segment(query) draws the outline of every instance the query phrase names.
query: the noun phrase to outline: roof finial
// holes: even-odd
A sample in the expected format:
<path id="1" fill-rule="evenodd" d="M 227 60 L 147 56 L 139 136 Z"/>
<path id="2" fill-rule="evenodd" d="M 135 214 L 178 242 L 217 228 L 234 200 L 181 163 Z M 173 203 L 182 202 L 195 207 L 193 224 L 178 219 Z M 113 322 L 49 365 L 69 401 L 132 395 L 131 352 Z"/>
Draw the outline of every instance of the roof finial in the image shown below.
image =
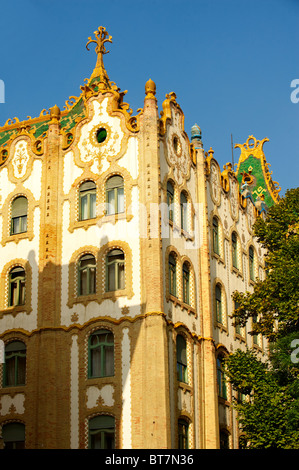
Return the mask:
<path id="1" fill-rule="evenodd" d="M 87 50 L 89 50 L 88 46 L 91 42 L 97 44 L 95 50 L 97 54 L 97 61 L 96 66 L 91 77 L 91 78 L 100 77 L 102 82 L 104 78 L 107 82 L 109 79 L 107 73 L 104 67 L 103 59 L 103 55 L 110 52 L 106 50 L 105 45 L 106 42 L 112 43 L 112 36 L 108 36 L 108 32 L 107 32 L 105 27 L 101 26 L 94 33 L 96 40 L 89 37 L 86 46 Z"/>

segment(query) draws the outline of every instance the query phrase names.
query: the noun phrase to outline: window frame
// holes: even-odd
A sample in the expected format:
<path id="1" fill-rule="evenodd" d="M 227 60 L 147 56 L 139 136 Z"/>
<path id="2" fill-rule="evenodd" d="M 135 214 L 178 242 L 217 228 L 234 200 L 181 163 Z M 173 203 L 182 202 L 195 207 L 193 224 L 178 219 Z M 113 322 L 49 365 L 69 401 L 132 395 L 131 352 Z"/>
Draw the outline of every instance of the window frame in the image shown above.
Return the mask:
<path id="1" fill-rule="evenodd" d="M 97 218 L 96 217 L 96 206 L 97 190 L 96 183 L 92 180 L 87 180 L 80 183 L 79 190 L 79 221 L 85 221 L 89 220 Z M 82 205 L 83 201 L 86 197 L 87 202 L 87 206 L 86 213 L 87 211 L 87 216 L 83 218 L 83 214 Z M 88 183 L 93 185 L 93 187 L 91 188 L 86 189 L 82 189 L 82 186 L 87 185 Z M 94 195 L 94 201 L 91 200 Z"/>
<path id="2" fill-rule="evenodd" d="M 96 259 L 94 255 L 90 253 L 86 253 L 81 256 L 78 261 L 77 266 L 78 279 L 77 288 L 77 296 L 91 295 L 96 294 L 96 280 L 97 272 L 96 274 L 97 268 Z M 83 267 L 80 266 L 81 262 L 85 260 L 83 258 L 89 259 L 87 257 L 94 260 L 94 264 L 89 263 L 89 264 Z M 86 270 L 86 288 L 87 292 L 83 293 L 82 285 L 83 281 L 82 274 Z M 94 274 L 92 274 L 92 269 L 94 270 Z M 92 277 L 94 278 L 92 281 Z"/>
<path id="3" fill-rule="evenodd" d="M 26 368 L 27 350 L 26 345 L 23 341 L 19 340 L 11 341 L 5 345 L 5 361 L 3 365 L 3 387 L 13 387 L 22 386 L 26 385 Z M 10 370 L 13 366 L 13 383 L 9 383 L 8 377 Z M 24 381 L 20 381 L 20 369 L 23 366 L 22 376 L 24 377 Z M 24 364 L 20 366 L 20 359 L 25 359 Z M 14 360 L 10 362 L 11 358 Z M 11 364 L 13 361 L 13 365 Z"/>
<path id="4" fill-rule="evenodd" d="M 216 321 L 222 325 L 223 325 L 223 308 L 222 289 L 223 289 L 221 284 L 218 281 L 215 286 L 215 307 Z"/>
<path id="5" fill-rule="evenodd" d="M 109 177 L 106 181 L 105 187 L 106 201 L 106 215 L 114 215 L 121 214 L 125 212 L 125 201 L 124 180 L 123 176 L 119 175 L 120 174 L 110 175 Z M 113 185 L 111 188 L 108 188 L 109 184 L 110 181 L 114 179 L 116 180 L 116 178 L 121 179 L 121 183 Z M 114 202 L 112 203 L 109 202 L 109 194 L 113 192 L 114 198 Z M 120 210 L 119 205 L 119 197 L 122 196 L 122 210 Z M 111 206 L 113 206 L 114 211 L 110 213 Z M 120 194 L 121 189 L 122 190 L 122 194 Z"/>
<path id="6" fill-rule="evenodd" d="M 238 250 L 238 236 L 236 232 L 234 231 L 233 230 L 231 237 L 232 258 L 232 264 L 233 268 L 239 270 Z"/>
<path id="7" fill-rule="evenodd" d="M 102 328 L 93 332 L 89 335 L 88 342 L 88 372 L 87 370 L 88 379 L 102 378 L 109 377 L 114 377 L 115 373 L 115 365 L 114 361 L 115 353 L 115 346 L 114 335 L 112 331 L 104 328 Z M 93 350 L 100 349 L 100 371 L 99 375 L 93 373 Z M 112 349 L 112 359 L 113 373 L 111 374 L 106 372 L 107 368 L 107 348 Z M 97 336 L 103 336 L 106 335 L 105 341 L 100 341 L 96 344 L 91 344 L 93 338 Z M 107 337 L 112 335 L 114 341 L 108 341 Z"/>
<path id="8" fill-rule="evenodd" d="M 4 449 L 25 449 L 25 426 L 23 423 L 17 422 L 7 422 L 9 423 L 4 423 L 2 427 L 2 434 L 4 445 Z M 9 440 L 7 440 L 8 435 L 7 437 L 6 434 L 11 434 L 13 433 L 18 435 L 13 437 L 18 437 L 18 439 L 15 439 L 17 438 L 12 439 L 13 436 L 9 436 Z M 14 427 L 14 429 L 12 432 L 12 427 Z M 8 445 L 7 447 L 7 443 L 11 443 Z"/>
<path id="9" fill-rule="evenodd" d="M 175 297 L 177 297 L 177 278 L 176 280 L 177 259 L 175 255 L 171 252 L 168 257 L 168 263 L 169 283 L 169 294 Z"/>
<path id="10" fill-rule="evenodd" d="M 212 237 L 213 244 L 213 253 L 219 256 L 220 256 L 219 243 L 219 222 L 218 217 L 214 216 L 212 222 L 213 230 L 212 228 L 213 238 Z"/>
<path id="11" fill-rule="evenodd" d="M 99 415 L 93 417 L 89 419 L 88 424 L 88 449 L 115 449 L 115 418 L 110 415 Z M 92 444 L 92 436 L 95 436 L 96 434 L 100 434 L 100 447 L 94 447 Z M 105 445 L 107 442 L 107 435 L 113 435 L 112 440 L 113 444 L 110 448 Z M 106 424 L 104 421 L 101 426 L 101 421 L 107 420 Z"/>
<path id="12" fill-rule="evenodd" d="M 15 266 L 10 269 L 8 276 L 8 307 L 14 307 L 21 306 L 26 304 L 26 274 L 25 270 L 23 266 Z M 13 292 L 13 286 L 16 282 L 17 300 L 17 304 L 13 302 L 14 293 Z M 17 269 L 24 274 L 19 276 L 12 279 L 13 270 L 17 272 Z"/>
<path id="13" fill-rule="evenodd" d="M 168 215 L 168 219 L 172 222 L 174 222 L 174 187 L 173 183 L 169 180 L 167 182 L 167 199 Z"/>
<path id="14" fill-rule="evenodd" d="M 183 294 L 183 302 L 188 305 L 190 305 L 190 267 L 189 263 L 185 261 L 183 264 L 182 270 L 182 274 Z"/>
<path id="15" fill-rule="evenodd" d="M 189 449 L 189 423 L 186 419 L 182 418 L 178 418 L 178 449 Z"/>
<path id="16" fill-rule="evenodd" d="M 223 398 L 221 399 L 227 400 L 228 393 L 227 387 L 227 383 L 225 378 L 225 374 L 223 369 L 223 365 L 224 355 L 220 353 L 217 357 L 216 361 L 217 367 L 217 379 L 218 397 Z"/>
<path id="17" fill-rule="evenodd" d="M 180 196 L 180 216 L 181 230 L 188 232 L 188 195 L 183 191 L 181 191 Z M 186 201 L 182 201 L 182 198 L 186 199 L 184 200 Z"/>
<path id="18" fill-rule="evenodd" d="M 28 215 L 28 201 L 27 197 L 23 195 L 18 195 L 20 196 L 15 197 L 11 203 L 11 214 L 10 231 L 10 235 L 16 235 L 24 233 L 26 233 L 28 229 L 28 225 L 27 221 Z M 26 201 L 26 211 L 25 208 L 23 209 L 24 213 L 22 213 L 22 210 L 18 209 L 14 209 L 14 207 L 13 206 L 17 203 L 15 202 L 21 199 L 22 199 Z M 18 224 L 21 229 L 15 230 L 15 223 L 13 223 L 17 220 L 18 220 L 19 224 Z M 14 215 L 14 211 L 17 212 L 18 215 Z"/>
<path id="19" fill-rule="evenodd" d="M 254 249 L 252 245 L 249 248 L 248 252 L 249 270 L 249 275 L 250 281 L 255 282 L 255 262 Z"/>
<path id="20" fill-rule="evenodd" d="M 125 252 L 121 249 L 119 248 L 111 248 L 106 255 L 105 259 L 106 263 L 106 292 L 113 292 L 123 290 L 125 290 L 126 286 L 125 272 L 126 266 Z M 110 266 L 114 266 L 114 289 L 111 289 L 109 285 L 109 277 L 110 279 L 109 273 L 110 275 L 109 270 Z M 117 259 L 109 261 L 109 256 L 117 256 L 115 255 L 110 254 L 114 252 L 114 251 L 118 251 L 121 253 L 117 253 L 121 256 L 123 256 L 123 259 Z M 120 270 L 121 266 L 123 266 L 123 284 L 122 286 L 118 285 L 120 284 L 119 280 Z"/>
<path id="21" fill-rule="evenodd" d="M 177 373 L 177 377 L 178 381 L 183 383 L 188 384 L 188 368 L 187 347 L 187 343 L 186 339 L 183 335 L 179 333 L 176 337 L 176 353 Z"/>

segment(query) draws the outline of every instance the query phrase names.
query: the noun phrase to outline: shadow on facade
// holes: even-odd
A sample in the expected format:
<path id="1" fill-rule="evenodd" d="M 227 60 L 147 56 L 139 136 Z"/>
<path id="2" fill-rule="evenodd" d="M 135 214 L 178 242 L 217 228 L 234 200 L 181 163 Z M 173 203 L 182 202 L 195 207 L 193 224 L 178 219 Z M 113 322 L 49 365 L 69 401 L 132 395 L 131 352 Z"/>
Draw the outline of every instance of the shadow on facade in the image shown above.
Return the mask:
<path id="1" fill-rule="evenodd" d="M 147 448 L 158 448 L 164 435 L 165 446 L 171 447 L 169 440 L 169 404 L 168 337 L 164 318 L 160 314 L 145 316 L 145 304 L 134 304 L 119 290 L 107 292 L 107 265 L 103 265 L 103 247 L 109 243 L 105 237 L 94 252 L 84 249 L 67 265 L 56 264 L 50 260 L 38 265 L 35 252 L 30 250 L 24 265 L 26 275 L 25 286 L 26 291 L 25 304 L 3 309 L 1 322 L 3 326 L 0 338 L 7 344 L 13 341 L 22 341 L 26 346 L 26 384 L 14 384 L 0 388 L 0 425 L 17 422 L 26 425 L 26 448 L 50 449 L 87 448 L 89 444 L 88 429 L 90 419 L 97 416 L 109 416 L 115 419 L 115 448 L 141 448 L 145 441 Z M 80 293 L 79 287 L 80 267 L 77 261 L 86 254 L 95 255 L 95 291 Z M 125 292 L 134 295 L 133 277 L 126 276 L 132 267 L 126 264 L 133 261 L 125 258 Z M 94 348 L 92 342 L 98 340 L 97 331 L 108 344 L 100 346 L 96 360 L 98 364 L 91 364 Z M 84 260 L 88 269 L 89 283 L 93 268 L 88 258 Z M 113 366 L 111 370 L 111 351 L 109 347 L 113 341 Z M 159 392 L 163 398 L 160 404 L 158 397 Z M 105 355 L 110 357 L 108 366 Z M 51 258 L 50 246 L 47 254 Z"/>

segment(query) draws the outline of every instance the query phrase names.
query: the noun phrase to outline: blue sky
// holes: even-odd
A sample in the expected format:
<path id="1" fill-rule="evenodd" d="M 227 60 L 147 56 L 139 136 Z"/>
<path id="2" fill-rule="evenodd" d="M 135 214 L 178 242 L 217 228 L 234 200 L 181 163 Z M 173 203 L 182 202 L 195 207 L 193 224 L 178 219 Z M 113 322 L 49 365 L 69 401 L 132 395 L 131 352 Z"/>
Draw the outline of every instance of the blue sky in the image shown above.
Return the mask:
<path id="1" fill-rule="evenodd" d="M 244 143 L 251 134 L 258 139 L 269 138 L 263 149 L 273 172 L 273 179 L 281 184 L 281 196 L 289 188 L 298 187 L 299 153 L 299 103 L 291 102 L 291 82 L 299 77 L 298 47 L 299 43 L 299 0 L 150 0 L 146 1 L 94 0 L 38 0 L 24 1 L 14 0 L 1 5 L 0 51 L 1 55 L 0 78 L 5 84 L 5 103 L 0 103 L 0 126 L 15 115 L 21 120 L 38 116 L 43 108 L 47 109 L 56 104 L 62 109 L 70 95 L 79 96 L 85 78 L 90 77 L 96 62 L 96 55 L 92 44 L 89 53 L 85 47 L 87 40 L 99 26 L 105 26 L 114 41 L 107 46 L 110 51 L 104 58 L 109 78 L 123 90 L 129 90 L 124 100 L 129 103 L 135 115 L 138 108 L 143 106 L 145 82 L 150 78 L 156 82 L 159 113 L 166 94 L 173 90 L 185 115 L 185 129 L 189 136 L 192 125 L 196 123 L 200 126 L 205 151 L 212 147 L 221 166 L 232 159 L 231 134 L 235 143 Z M 234 160 L 236 164 L 240 153 L 239 149 L 234 149 Z"/>

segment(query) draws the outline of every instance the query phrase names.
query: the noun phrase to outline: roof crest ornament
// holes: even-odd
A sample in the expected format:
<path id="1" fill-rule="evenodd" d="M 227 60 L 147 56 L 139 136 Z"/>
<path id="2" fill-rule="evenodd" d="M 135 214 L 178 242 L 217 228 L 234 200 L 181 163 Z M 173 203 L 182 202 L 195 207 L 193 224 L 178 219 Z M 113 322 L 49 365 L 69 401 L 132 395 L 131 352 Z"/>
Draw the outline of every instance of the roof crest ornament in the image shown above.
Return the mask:
<path id="1" fill-rule="evenodd" d="M 112 43 L 112 36 L 108 35 L 105 27 L 101 26 L 94 33 L 96 39 L 92 39 L 91 37 L 88 37 L 88 41 L 86 45 L 87 51 L 91 50 L 88 48 L 89 44 L 94 43 L 96 44 L 95 51 L 97 54 L 97 59 L 96 66 L 90 79 L 97 78 L 95 77 L 100 77 L 101 81 L 104 79 L 108 84 L 109 79 L 106 71 L 104 67 L 103 59 L 103 55 L 108 53 L 111 51 L 106 50 L 105 43 L 107 42 Z"/>

